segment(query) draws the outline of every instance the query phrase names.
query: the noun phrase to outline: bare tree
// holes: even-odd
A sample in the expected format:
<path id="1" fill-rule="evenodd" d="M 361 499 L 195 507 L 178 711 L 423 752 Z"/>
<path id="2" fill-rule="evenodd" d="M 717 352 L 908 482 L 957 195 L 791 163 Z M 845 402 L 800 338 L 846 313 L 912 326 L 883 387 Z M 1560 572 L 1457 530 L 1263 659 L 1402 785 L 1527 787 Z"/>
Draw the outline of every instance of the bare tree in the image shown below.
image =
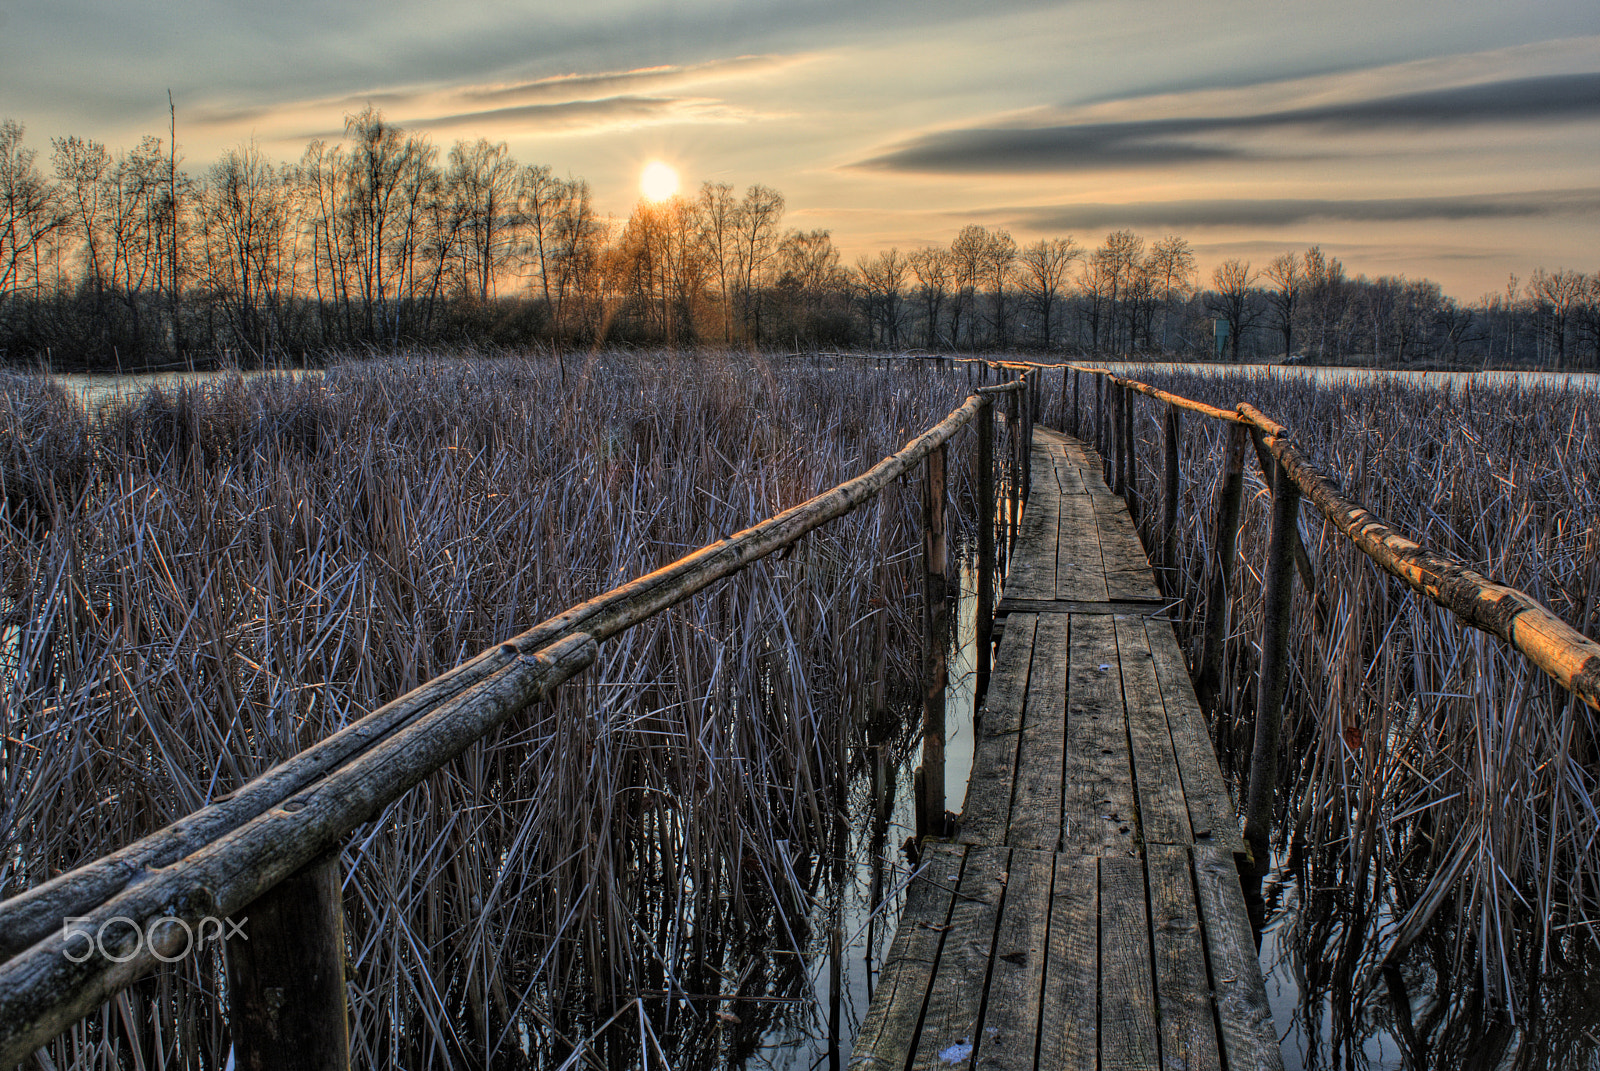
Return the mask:
<path id="1" fill-rule="evenodd" d="M 733 320 L 732 285 L 736 263 L 735 242 L 740 221 L 739 204 L 733 196 L 733 187 L 725 183 L 708 182 L 703 183 L 698 196 L 700 239 L 710 271 L 717 281 L 722 341 L 731 345 Z"/>
<path id="2" fill-rule="evenodd" d="M 1289 252 L 1274 258 L 1262 274 L 1273 286 L 1265 293 L 1273 318 L 1275 327 L 1283 339 L 1283 357 L 1286 361 L 1291 356 L 1294 327 L 1304 287 L 1304 279 L 1301 260 L 1295 253 Z"/>
<path id="3" fill-rule="evenodd" d="M 1007 302 L 1007 285 L 1013 280 L 1018 253 L 1016 242 L 1008 231 L 1001 229 L 990 233 L 983 257 L 984 279 L 990 288 L 990 312 L 991 337 L 998 348 L 1003 350 L 1009 346 L 1009 310 Z"/>
<path id="4" fill-rule="evenodd" d="M 1052 316 L 1056 303 L 1068 281 L 1070 264 L 1082 258 L 1084 252 L 1069 235 L 1065 238 L 1042 239 L 1024 248 L 1020 254 L 1021 289 L 1026 306 L 1034 313 L 1040 326 L 1040 345 L 1043 350 L 1049 351 L 1052 343 Z"/>
<path id="5" fill-rule="evenodd" d="M 515 214 L 519 191 L 517 166 L 504 142 L 493 143 L 481 138 L 475 142 L 457 141 L 450 151 L 444 175 L 444 196 L 454 209 L 451 214 L 462 222 L 452 253 L 460 260 L 462 285 L 476 300 L 486 302 L 494 295 L 497 281 L 508 267 L 514 250 Z"/>
<path id="6" fill-rule="evenodd" d="M 910 268 L 917 278 L 917 289 L 925 320 L 925 346 L 929 349 L 938 348 L 940 314 L 954 276 L 953 258 L 947 249 L 928 247 L 913 252 L 908 259 Z"/>
<path id="7" fill-rule="evenodd" d="M 1196 258 L 1187 240 L 1177 235 L 1168 235 L 1157 241 L 1152 247 L 1146 263 L 1162 308 L 1161 349 L 1166 350 L 1170 343 L 1170 323 L 1175 300 L 1186 297 L 1191 291 L 1196 270 Z"/>
<path id="8" fill-rule="evenodd" d="M 898 346 L 903 313 L 902 297 L 905 280 L 909 266 L 907 259 L 894 247 L 870 257 L 863 256 L 858 259 L 857 271 L 862 299 L 869 324 L 869 332 L 875 327 L 879 343 L 891 347 Z"/>
<path id="9" fill-rule="evenodd" d="M 982 281 L 990 243 L 990 236 L 986 228 L 970 223 L 962 229 L 953 241 L 949 251 L 953 273 L 954 292 L 951 310 L 951 343 L 957 346 L 961 344 L 960 331 L 962 319 L 968 320 L 968 348 L 975 345 L 973 322 L 976 318 L 976 300 L 978 288 Z"/>
<path id="10" fill-rule="evenodd" d="M 785 206 L 784 198 L 779 192 L 758 184 L 750 186 L 739 206 L 734 240 L 735 268 L 745 338 L 759 343 L 761 334 L 761 291 L 768 283 L 778 244 L 778 228 Z"/>
<path id="11" fill-rule="evenodd" d="M 1218 265 L 1212 273 L 1213 291 L 1206 296 L 1206 307 L 1228 325 L 1230 359 L 1236 364 L 1239 359 L 1240 340 L 1244 331 L 1253 325 L 1258 315 L 1250 300 L 1252 287 L 1259 274 L 1252 271 L 1248 262 L 1230 258 Z"/>
<path id="12" fill-rule="evenodd" d="M 46 243 L 65 226 L 67 219 L 57 189 L 48 183 L 36 165 L 36 152 L 22 147 L 24 128 L 13 120 L 0 121 L 0 304 L 10 295 L 26 292 L 37 295 L 43 284 L 41 259 Z"/>
<path id="13" fill-rule="evenodd" d="M 1567 367 L 1567 338 L 1570 319 L 1588 294 L 1589 282 L 1583 273 L 1561 269 L 1548 273 L 1541 267 L 1534 271 L 1527 284 L 1528 297 L 1535 305 L 1547 344 L 1555 352 L 1557 368 L 1564 371 Z"/>

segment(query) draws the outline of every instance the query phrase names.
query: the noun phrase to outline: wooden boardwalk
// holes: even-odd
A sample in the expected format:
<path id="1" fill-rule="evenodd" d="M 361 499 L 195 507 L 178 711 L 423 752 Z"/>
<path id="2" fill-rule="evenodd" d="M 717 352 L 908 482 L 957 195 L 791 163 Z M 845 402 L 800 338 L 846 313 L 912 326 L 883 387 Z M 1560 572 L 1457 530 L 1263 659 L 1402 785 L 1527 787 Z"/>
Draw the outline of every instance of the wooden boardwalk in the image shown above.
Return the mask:
<path id="1" fill-rule="evenodd" d="M 853 1051 L 851 1068 L 1107 1069 L 1274 1069 L 1282 1066 L 1236 869 L 1235 855 L 1245 849 L 1171 624 L 1162 619 L 1154 578 L 1123 501 L 1106 490 L 1096 457 L 1077 441 L 1038 427 L 1032 447 L 1033 480 L 998 614 L 1005 619 L 988 694 L 981 709 L 967 799 L 955 842 L 932 844 L 908 891 L 903 917 Z"/>

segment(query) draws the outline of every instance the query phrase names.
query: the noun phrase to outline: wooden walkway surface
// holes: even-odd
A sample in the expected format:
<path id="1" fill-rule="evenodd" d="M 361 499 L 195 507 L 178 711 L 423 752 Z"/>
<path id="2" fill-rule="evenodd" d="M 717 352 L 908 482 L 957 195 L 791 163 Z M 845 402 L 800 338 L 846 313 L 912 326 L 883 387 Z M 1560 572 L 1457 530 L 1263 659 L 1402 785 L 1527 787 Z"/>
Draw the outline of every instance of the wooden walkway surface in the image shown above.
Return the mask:
<path id="1" fill-rule="evenodd" d="M 1235 854 L 1245 850 L 1171 624 L 1162 619 L 1154 577 L 1123 502 L 1106 489 L 1096 457 L 1077 441 L 1037 427 L 1032 448 L 1033 481 L 998 613 L 1005 618 L 989 689 L 979 717 L 972 774 L 955 842 L 932 844 L 909 889 L 900 925 L 855 1044 L 852 1069 L 1209 1069 L 1249 1071 L 1282 1067 L 1236 869 Z"/>

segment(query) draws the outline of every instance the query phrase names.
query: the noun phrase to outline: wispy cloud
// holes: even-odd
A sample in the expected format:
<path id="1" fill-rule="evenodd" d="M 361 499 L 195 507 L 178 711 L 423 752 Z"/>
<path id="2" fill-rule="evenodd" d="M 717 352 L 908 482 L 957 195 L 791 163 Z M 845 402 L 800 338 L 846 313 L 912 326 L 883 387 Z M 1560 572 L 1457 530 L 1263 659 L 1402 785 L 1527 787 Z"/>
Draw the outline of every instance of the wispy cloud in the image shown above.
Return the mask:
<path id="1" fill-rule="evenodd" d="M 1033 207 L 995 213 L 1037 230 L 1082 231 L 1121 226 L 1140 228 L 1227 226 L 1231 227 L 1273 227 L 1313 221 L 1375 222 L 1454 221 L 1582 215 L 1600 211 L 1600 187 L 1495 194 L 1369 199 L 1195 199 L 1124 204 L 1094 203 Z"/>
<path id="2" fill-rule="evenodd" d="M 967 128 L 929 133 L 857 163 L 858 168 L 906 172 L 990 173 L 1103 170 L 1257 158 L 1288 159 L 1320 155 L 1315 151 L 1267 147 L 1247 135 L 1294 130 L 1315 133 L 1411 131 L 1494 123 L 1542 123 L 1600 118 L 1600 72 L 1521 78 L 1247 114 L 1045 124 L 1036 122 Z"/>
<path id="3" fill-rule="evenodd" d="M 214 108 L 191 119 L 196 126 L 226 128 L 245 123 L 276 128 L 289 138 L 338 138 L 337 119 L 371 105 L 382 109 L 400 127 L 433 130 L 473 127 L 480 132 L 588 132 L 651 124 L 744 122 L 753 117 L 748 111 L 729 105 L 710 88 L 719 82 L 759 76 L 807 62 L 813 57 L 804 54 L 739 56 L 686 65 L 661 65 L 637 69 L 556 75 L 533 80 L 444 86 L 423 86 L 289 101 L 269 106 Z"/>

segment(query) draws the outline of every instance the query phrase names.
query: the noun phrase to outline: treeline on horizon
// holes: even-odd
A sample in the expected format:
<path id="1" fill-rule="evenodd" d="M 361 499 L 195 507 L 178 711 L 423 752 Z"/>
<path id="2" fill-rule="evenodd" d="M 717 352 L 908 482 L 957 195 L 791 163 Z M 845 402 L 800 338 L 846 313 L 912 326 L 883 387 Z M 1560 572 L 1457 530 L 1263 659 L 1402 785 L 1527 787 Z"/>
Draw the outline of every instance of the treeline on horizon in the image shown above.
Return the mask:
<path id="1" fill-rule="evenodd" d="M 638 203 L 625 221 L 599 214 L 586 181 L 512 159 L 504 143 L 457 141 L 447 152 L 369 109 L 347 118 L 344 143 L 313 140 L 295 165 L 275 165 L 252 146 L 231 150 L 197 178 L 181 170 L 174 140 L 149 136 L 124 153 L 76 136 L 53 139 L 47 162 L 25 145 L 22 125 L 0 122 L 0 361 L 88 369 L 291 365 L 336 352 L 427 346 L 518 347 L 609 344 L 984 350 L 1384 364 L 1415 362 L 1600 369 L 1600 273 L 1538 269 L 1523 283 L 1511 275 L 1504 291 L 1464 305 L 1424 278 L 1350 276 L 1318 247 L 1284 253 L 1263 267 L 1228 258 L 1202 278 L 1190 243 L 1175 234 L 1152 240 L 1118 229 L 1092 250 L 1069 236 L 1019 245 L 1007 231 L 969 224 L 947 248 L 887 249 L 845 266 L 828 230 L 784 229 L 782 193 L 757 183 L 739 196 L 731 185 L 707 182 L 692 196 Z"/>

